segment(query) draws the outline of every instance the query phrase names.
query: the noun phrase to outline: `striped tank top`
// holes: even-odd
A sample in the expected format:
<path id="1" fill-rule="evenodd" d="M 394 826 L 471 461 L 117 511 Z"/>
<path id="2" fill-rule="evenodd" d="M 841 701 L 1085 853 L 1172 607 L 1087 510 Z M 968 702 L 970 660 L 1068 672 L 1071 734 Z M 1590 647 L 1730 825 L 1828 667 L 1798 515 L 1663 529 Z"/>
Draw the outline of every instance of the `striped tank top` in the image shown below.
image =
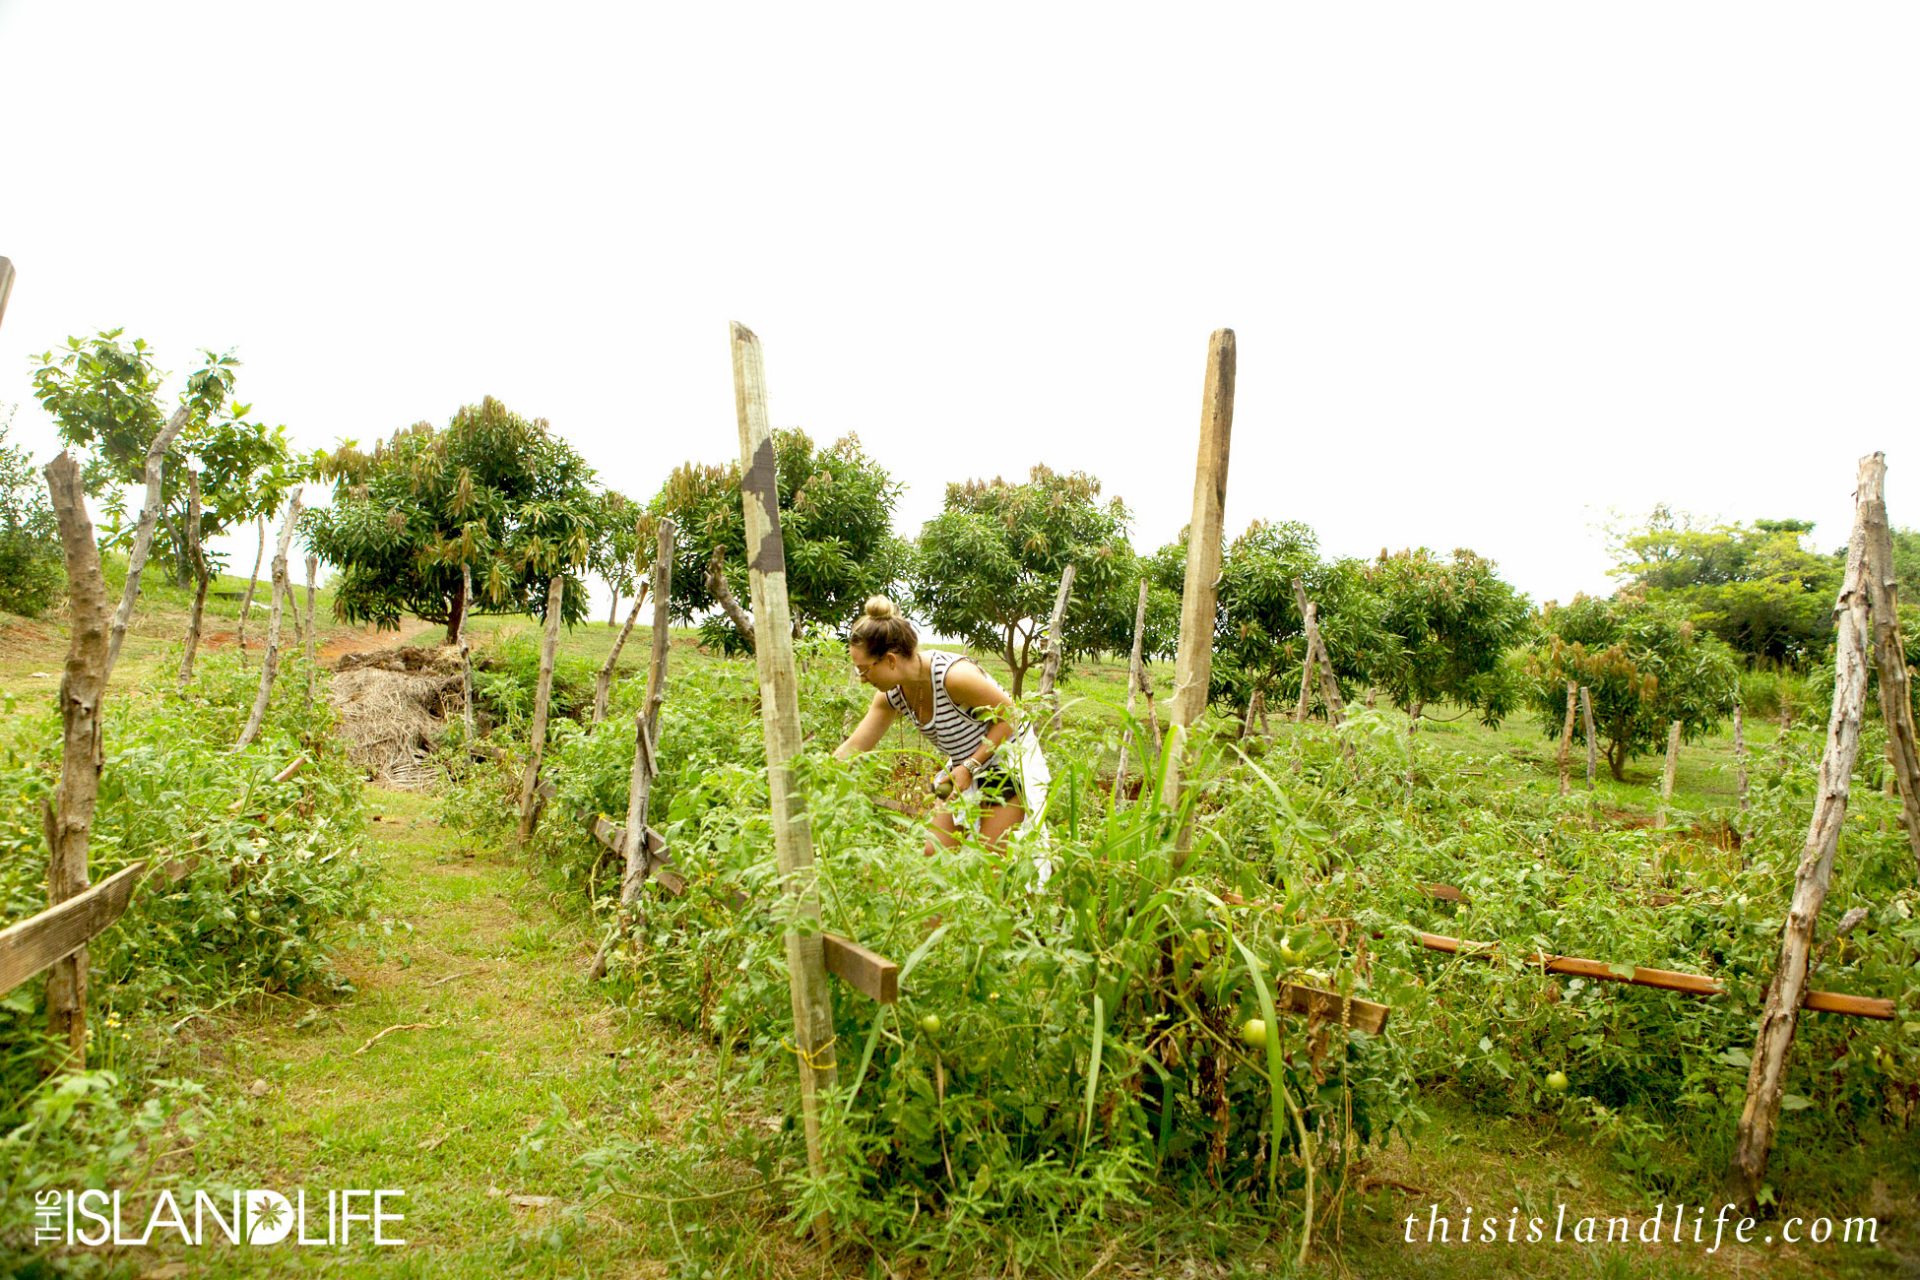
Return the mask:
<path id="1" fill-rule="evenodd" d="M 955 662 L 973 662 L 971 658 L 942 651 L 928 650 L 933 693 L 933 711 L 931 720 L 923 723 L 917 719 L 903 691 L 897 687 L 885 692 L 889 703 L 897 712 L 903 715 L 953 763 L 970 756 L 987 736 L 990 725 L 975 718 L 952 700 L 946 688 L 947 672 Z"/>

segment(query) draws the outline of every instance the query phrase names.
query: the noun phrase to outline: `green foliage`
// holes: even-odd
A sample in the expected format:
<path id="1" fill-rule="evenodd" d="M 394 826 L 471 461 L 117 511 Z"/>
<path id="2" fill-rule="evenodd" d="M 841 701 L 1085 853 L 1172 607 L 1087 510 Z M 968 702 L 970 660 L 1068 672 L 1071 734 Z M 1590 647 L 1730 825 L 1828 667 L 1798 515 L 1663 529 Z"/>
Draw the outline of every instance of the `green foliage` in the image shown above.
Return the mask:
<path id="1" fill-rule="evenodd" d="M 1287 698 L 1299 689 L 1306 653 L 1304 623 L 1291 584 L 1299 578 L 1316 608 L 1320 631 L 1339 683 L 1349 691 L 1364 682 L 1379 640 L 1378 601 L 1368 588 L 1361 566 L 1355 561 L 1322 562 L 1313 530 L 1301 522 L 1255 522 L 1224 551 L 1219 581 L 1210 697 L 1235 712 L 1245 711 L 1256 689 L 1264 692 L 1270 702 Z"/>
<path id="2" fill-rule="evenodd" d="M 1020 697 L 1027 672 L 1044 654 L 1036 643 L 1049 622 L 1064 566 L 1074 563 L 1076 575 L 1064 626 L 1064 656 L 1126 650 L 1130 640 L 1139 572 L 1126 537 L 1129 515 L 1120 498 L 1100 502 L 1100 481 L 1082 472 L 1063 474 L 1035 465 L 1025 483 L 977 480 L 948 485 L 943 511 L 923 526 L 913 558 L 911 591 L 915 614 L 941 634 L 960 637 L 975 647 L 1002 656 L 1012 672 L 1012 695 Z"/>
<path id="3" fill-rule="evenodd" d="M 1395 705 L 1417 715 L 1421 705 L 1443 701 L 1480 711 L 1485 722 L 1492 725 L 1509 712 L 1517 692 L 1506 677 L 1505 652 L 1524 636 L 1530 612 L 1526 599 L 1497 576 L 1493 563 L 1463 548 L 1445 560 L 1422 548 L 1383 555 L 1363 572 L 1367 587 L 1379 603 L 1372 617 L 1377 629 L 1368 667 L 1372 681 L 1387 693 Z"/>
<path id="4" fill-rule="evenodd" d="M 549 579 L 568 572 L 562 599 L 563 617 L 570 626 L 585 619 L 587 590 L 571 571 L 589 567 L 609 509 L 586 462 L 542 420 L 525 420 L 491 397 L 455 412 L 444 431 L 423 422 L 399 432 L 368 456 L 347 441 L 321 462 L 323 473 L 335 481 L 334 503 L 303 514 L 302 525 L 313 551 L 341 570 L 335 584 L 335 614 L 343 620 L 396 628 L 406 614 L 446 624 L 451 642 L 464 607 L 461 565 L 469 564 L 479 612 L 544 615 Z"/>
<path id="5" fill-rule="evenodd" d="M 630 499 L 614 490 L 602 491 L 594 514 L 587 567 L 613 587 L 616 598 L 630 597 L 636 592 L 639 576 L 651 566 L 655 548 L 656 520 Z"/>
<path id="6" fill-rule="evenodd" d="M 57 526 L 44 481 L 24 449 L 4 444 L 14 411 L 9 407 L 5 420 L 0 420 L 0 611 L 34 618 L 47 608 L 65 585 L 65 573 Z"/>
<path id="7" fill-rule="evenodd" d="M 1625 577 L 1649 601 L 1681 604 L 1695 621 L 1713 632 L 1750 662 L 1799 665 L 1830 648 L 1831 611 L 1844 569 L 1844 560 L 1812 551 L 1803 544 L 1812 524 L 1795 520 L 1764 520 L 1699 529 L 1663 506 L 1655 509 L 1645 529 L 1622 539 L 1614 572 Z"/>
<path id="8" fill-rule="evenodd" d="M 791 614 L 796 633 L 812 626 L 843 633 L 869 595 L 890 593 L 903 575 L 908 548 L 890 529 L 900 487 L 850 434 L 821 449 L 799 429 L 774 432 L 778 500 Z M 751 609 L 739 463 L 716 466 L 689 462 L 675 469 L 649 506 L 652 515 L 672 517 L 677 528 L 671 592 L 675 617 L 687 622 L 719 606 L 707 587 L 708 563 L 716 547 L 722 551 L 728 586 L 744 609 Z M 746 644 L 726 617 L 714 617 L 707 634 L 726 653 L 743 651 Z"/>
<path id="9" fill-rule="evenodd" d="M 1730 712 L 1739 691 L 1737 662 L 1731 650 L 1714 636 L 1698 630 L 1677 608 L 1627 596 L 1608 599 L 1580 596 L 1567 606 L 1547 605 L 1538 621 L 1540 635 L 1532 647 L 1516 656 L 1516 672 L 1548 738 L 1560 737 L 1568 680 L 1589 688 L 1596 723 L 1614 777 L 1619 780 L 1630 757 L 1664 749 L 1669 723 L 1680 720 L 1684 740 L 1692 741 L 1716 728 Z"/>
<path id="10" fill-rule="evenodd" d="M 189 462 L 202 470 L 202 542 L 234 526 L 277 511 L 307 471 L 290 456 L 283 427 L 246 421 L 252 407 L 232 400 L 238 362 L 232 355 L 205 351 L 203 366 L 189 376 L 179 402 L 189 410 L 188 423 L 169 449 L 162 475 L 162 511 L 153 553 L 184 574 Z M 80 452 L 87 492 L 106 501 L 109 543 L 132 536 L 121 486 L 143 483 L 145 455 L 171 413 L 159 404 L 164 378 L 144 340 L 121 341 L 124 330 L 114 328 L 85 339 L 70 337 L 62 351 L 42 353 L 34 374 L 35 395 L 54 420 L 62 443 Z"/>

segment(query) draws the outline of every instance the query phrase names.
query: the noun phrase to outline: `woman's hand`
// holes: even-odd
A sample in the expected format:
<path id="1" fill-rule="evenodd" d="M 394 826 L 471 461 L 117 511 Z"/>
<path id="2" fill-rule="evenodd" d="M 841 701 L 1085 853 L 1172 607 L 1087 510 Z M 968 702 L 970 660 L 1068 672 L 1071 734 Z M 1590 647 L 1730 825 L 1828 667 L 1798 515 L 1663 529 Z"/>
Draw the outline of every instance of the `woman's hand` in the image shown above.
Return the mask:
<path id="1" fill-rule="evenodd" d="M 949 775 L 954 793 L 964 793 L 972 787 L 974 780 L 974 768 L 970 763 L 963 761 L 952 768 Z"/>

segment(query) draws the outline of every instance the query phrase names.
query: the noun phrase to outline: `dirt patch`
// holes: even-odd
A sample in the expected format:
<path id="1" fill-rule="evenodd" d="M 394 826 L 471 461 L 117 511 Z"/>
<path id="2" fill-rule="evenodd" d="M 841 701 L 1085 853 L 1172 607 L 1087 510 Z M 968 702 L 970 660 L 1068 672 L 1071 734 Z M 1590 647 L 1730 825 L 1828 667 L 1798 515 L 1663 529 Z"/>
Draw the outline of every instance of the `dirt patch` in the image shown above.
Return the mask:
<path id="1" fill-rule="evenodd" d="M 429 648 L 402 645 L 389 648 L 348 651 L 337 659 L 328 697 L 340 718 L 340 731 L 350 756 L 375 778 L 396 786 L 417 789 L 431 781 L 431 770 L 423 763 L 460 709 L 462 670 L 457 647 Z"/>

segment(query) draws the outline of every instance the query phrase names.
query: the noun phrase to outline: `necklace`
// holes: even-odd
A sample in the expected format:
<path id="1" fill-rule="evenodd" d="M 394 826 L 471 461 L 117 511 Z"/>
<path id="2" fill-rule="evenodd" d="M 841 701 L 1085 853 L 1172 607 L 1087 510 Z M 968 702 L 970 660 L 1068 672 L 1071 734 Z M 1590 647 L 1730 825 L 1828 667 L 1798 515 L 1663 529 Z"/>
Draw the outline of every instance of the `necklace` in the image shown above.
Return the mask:
<path id="1" fill-rule="evenodd" d="M 907 702 L 917 724 L 924 724 L 932 719 L 934 708 L 934 696 L 931 666 L 925 658 L 920 657 L 921 668 L 911 680 L 903 680 L 900 687 L 902 695 Z M 923 701 L 926 709 L 925 716 L 919 711 Z"/>

